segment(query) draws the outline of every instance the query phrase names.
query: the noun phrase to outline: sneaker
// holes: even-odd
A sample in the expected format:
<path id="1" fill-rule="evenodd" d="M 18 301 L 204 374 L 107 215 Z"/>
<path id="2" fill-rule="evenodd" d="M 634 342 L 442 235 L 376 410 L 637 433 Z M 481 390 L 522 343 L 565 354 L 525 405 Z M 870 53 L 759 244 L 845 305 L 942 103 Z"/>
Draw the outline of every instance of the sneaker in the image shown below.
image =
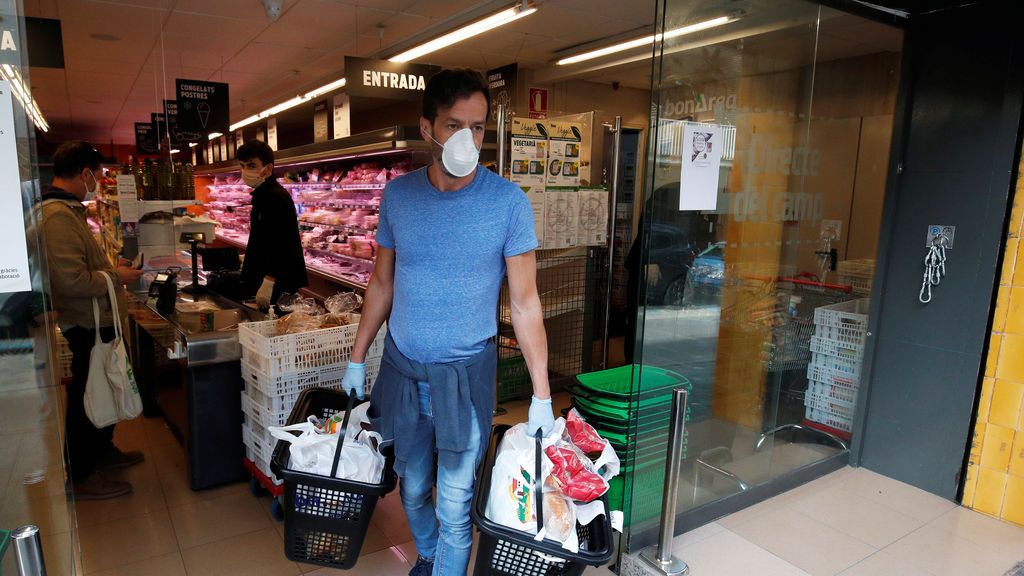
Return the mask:
<path id="1" fill-rule="evenodd" d="M 131 484 L 127 482 L 109 479 L 98 473 L 94 473 L 87 480 L 72 485 L 72 493 L 75 500 L 103 500 L 113 498 L 131 493 L 133 489 Z"/>
<path id="2" fill-rule="evenodd" d="M 430 576 L 433 571 L 434 560 L 418 555 L 416 564 L 409 573 L 409 576 Z"/>
<path id="3" fill-rule="evenodd" d="M 126 468 L 144 462 L 144 455 L 138 451 L 123 452 L 115 447 L 112 450 L 98 460 L 96 466 L 97 470 L 110 470 Z"/>

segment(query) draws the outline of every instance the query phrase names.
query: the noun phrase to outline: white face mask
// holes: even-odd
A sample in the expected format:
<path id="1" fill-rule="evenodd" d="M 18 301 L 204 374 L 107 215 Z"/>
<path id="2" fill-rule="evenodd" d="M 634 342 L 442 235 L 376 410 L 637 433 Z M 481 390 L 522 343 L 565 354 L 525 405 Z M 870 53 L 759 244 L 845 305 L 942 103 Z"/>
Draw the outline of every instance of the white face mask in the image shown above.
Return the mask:
<path id="1" fill-rule="evenodd" d="M 254 170 L 244 169 L 241 171 L 243 182 L 247 185 L 255 189 L 261 184 L 266 179 L 260 175 L 261 170 Z"/>
<path id="2" fill-rule="evenodd" d="M 442 162 L 447 172 L 454 177 L 465 177 L 472 173 L 478 164 L 479 152 L 473 139 L 472 131 L 467 127 L 454 133 L 443 145 L 431 136 L 427 135 L 435 142 L 443 147 Z"/>
<path id="3" fill-rule="evenodd" d="M 87 189 L 86 193 L 83 199 L 83 202 L 90 201 L 94 199 L 98 193 L 100 186 L 99 182 L 94 173 L 90 171 L 90 175 L 94 178 L 94 185 L 89 189 Z"/>

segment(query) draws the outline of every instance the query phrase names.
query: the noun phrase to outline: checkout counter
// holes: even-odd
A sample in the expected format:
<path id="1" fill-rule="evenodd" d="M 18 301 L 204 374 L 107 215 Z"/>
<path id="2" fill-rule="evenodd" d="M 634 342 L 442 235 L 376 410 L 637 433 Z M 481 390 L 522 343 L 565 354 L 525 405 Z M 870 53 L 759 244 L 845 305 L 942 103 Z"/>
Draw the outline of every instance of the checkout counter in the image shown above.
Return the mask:
<path id="1" fill-rule="evenodd" d="M 125 335 L 130 340 L 131 361 L 143 401 L 145 415 L 149 417 L 162 416 L 186 449 L 190 487 L 196 490 L 247 479 L 248 474 L 241 464 L 244 454 L 240 397 L 243 386 L 240 367 L 241 351 L 237 327 L 240 322 L 266 320 L 264 313 L 212 292 L 189 293 L 177 289 L 174 306 L 157 306 L 157 300 L 147 291 L 130 293 L 128 328 Z"/>

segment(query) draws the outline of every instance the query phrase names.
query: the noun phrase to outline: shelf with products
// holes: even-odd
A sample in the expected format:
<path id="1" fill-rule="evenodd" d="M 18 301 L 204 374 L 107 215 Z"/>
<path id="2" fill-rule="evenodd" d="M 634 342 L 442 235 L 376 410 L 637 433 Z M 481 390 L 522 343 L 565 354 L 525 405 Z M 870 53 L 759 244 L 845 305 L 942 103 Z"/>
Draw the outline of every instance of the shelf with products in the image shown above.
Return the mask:
<path id="1" fill-rule="evenodd" d="M 341 288 L 363 291 L 372 272 L 377 249 L 375 237 L 383 191 L 389 181 L 423 165 L 429 160 L 429 147 L 420 139 L 418 127 L 399 126 L 342 139 L 279 151 L 275 155 L 275 176 L 280 184 L 289 191 L 296 206 L 307 269 L 310 274 L 310 291 L 319 295 L 329 295 Z M 244 250 L 247 241 L 251 204 L 251 189 L 242 182 L 238 165 L 235 161 L 197 167 L 195 186 L 205 214 L 218 223 L 217 238 L 224 243 Z"/>

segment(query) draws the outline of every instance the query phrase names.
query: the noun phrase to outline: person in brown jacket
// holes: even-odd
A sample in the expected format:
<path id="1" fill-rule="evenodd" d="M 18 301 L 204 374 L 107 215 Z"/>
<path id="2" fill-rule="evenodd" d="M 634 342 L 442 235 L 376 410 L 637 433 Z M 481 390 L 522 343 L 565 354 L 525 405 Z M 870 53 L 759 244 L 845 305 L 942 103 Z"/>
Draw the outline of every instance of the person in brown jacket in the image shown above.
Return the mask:
<path id="1" fill-rule="evenodd" d="M 65 457 L 72 493 L 79 500 L 107 499 L 130 493 L 133 489 L 130 483 L 105 477 L 100 471 L 130 466 L 144 461 L 141 452 L 121 452 L 113 443 L 114 426 L 97 429 L 87 417 L 84 406 L 84 397 L 91 353 L 98 328 L 103 342 L 114 339 L 113 321 L 105 274 L 113 280 L 117 289 L 120 311 L 127 310 L 123 284 L 137 281 L 143 272 L 122 263 L 117 269 L 112 266 L 90 232 L 83 202 L 94 196 L 99 186 L 103 157 L 90 143 L 72 140 L 60 146 L 53 156 L 53 184 L 44 188 L 40 202 L 41 242 L 45 248 L 50 293 L 60 327 L 72 353 L 72 380 L 67 389 L 67 409 L 65 417 Z M 98 299 L 100 308 L 100 326 L 96 326 L 92 306 L 93 298 Z"/>

